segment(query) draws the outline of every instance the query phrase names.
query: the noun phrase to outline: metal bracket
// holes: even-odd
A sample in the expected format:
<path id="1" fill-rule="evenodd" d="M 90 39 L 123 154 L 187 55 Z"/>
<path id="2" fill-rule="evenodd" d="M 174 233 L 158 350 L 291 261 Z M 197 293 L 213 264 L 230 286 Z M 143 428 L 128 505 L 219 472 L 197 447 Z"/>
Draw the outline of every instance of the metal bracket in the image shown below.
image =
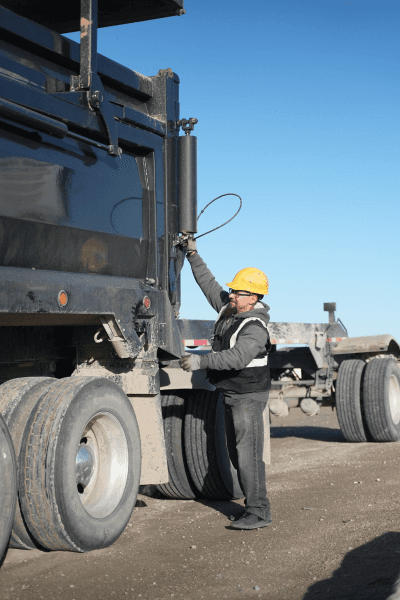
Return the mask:
<path id="1" fill-rule="evenodd" d="M 87 92 L 88 102 L 92 109 L 98 112 L 102 119 L 107 132 L 109 143 L 108 155 L 115 156 L 121 157 L 122 153 L 122 149 L 118 145 L 118 124 L 114 117 L 112 109 L 108 101 L 102 101 L 104 94 L 104 89 L 100 77 L 96 74 L 92 76 L 95 83 L 96 92 Z"/>
<path id="2" fill-rule="evenodd" d="M 347 337 L 348 335 L 348 331 L 344 324 L 343 323 L 339 317 L 337 320 L 338 324 L 339 323 L 346 333 Z"/>
<path id="3" fill-rule="evenodd" d="M 115 351 L 120 358 L 130 358 L 130 354 L 126 351 L 125 344 L 125 339 L 114 317 L 108 316 L 104 317 L 100 316 L 100 319 L 112 345 Z"/>
<path id="4" fill-rule="evenodd" d="M 326 332 L 317 332 L 315 335 L 315 343 L 310 339 L 307 341 L 312 355 L 318 368 L 315 380 L 315 386 L 318 391 L 321 385 L 323 389 L 329 390 L 332 386 L 333 382 L 333 374 L 336 363 L 330 353 L 330 345 L 327 341 L 327 337 Z M 323 380 L 323 385 L 321 382 L 321 376 L 324 375 Z"/>
<path id="5" fill-rule="evenodd" d="M 191 234 L 184 234 L 179 236 L 175 234 L 174 233 L 172 246 L 175 248 L 175 247 L 179 246 L 182 248 L 184 248 L 190 235 Z"/>
<path id="6" fill-rule="evenodd" d="M 114 114 L 108 101 L 104 101 L 105 93 L 103 85 L 97 71 L 97 37 L 98 15 L 98 0 L 81 0 L 80 31 L 80 74 L 77 76 L 73 75 L 70 79 L 70 92 L 82 92 L 90 109 L 99 113 L 104 124 L 109 142 L 108 149 L 108 154 L 114 156 L 121 156 L 122 150 L 118 145 L 118 136 L 117 123 L 114 118 Z"/>
<path id="7" fill-rule="evenodd" d="M 198 123 L 198 119 L 194 118 L 189 118 L 189 120 L 183 119 L 182 119 L 177 122 L 177 126 L 178 132 L 180 127 L 182 127 L 182 129 L 185 133 L 186 135 L 190 135 L 193 130 L 194 130 L 194 125 Z"/>
<path id="8" fill-rule="evenodd" d="M 318 350 L 322 350 L 325 348 L 326 344 L 327 337 L 325 332 L 317 332 L 315 335 L 315 348 Z"/>
<path id="9" fill-rule="evenodd" d="M 315 335 L 315 341 L 310 337 L 307 342 L 312 355 L 318 368 L 319 369 L 327 367 L 326 360 L 326 354 L 325 350 L 326 346 L 326 334 L 318 332 Z"/>

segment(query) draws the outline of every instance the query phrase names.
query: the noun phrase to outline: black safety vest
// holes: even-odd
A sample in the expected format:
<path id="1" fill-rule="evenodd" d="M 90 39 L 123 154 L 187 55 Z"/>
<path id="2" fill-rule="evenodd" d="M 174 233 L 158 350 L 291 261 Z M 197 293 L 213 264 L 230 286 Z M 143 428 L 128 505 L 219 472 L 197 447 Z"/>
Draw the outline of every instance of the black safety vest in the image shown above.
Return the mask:
<path id="1" fill-rule="evenodd" d="M 268 335 L 268 341 L 265 349 L 258 355 L 245 368 L 238 370 L 234 369 L 224 370 L 207 369 L 207 378 L 214 386 L 220 389 L 240 393 L 245 393 L 270 390 L 271 386 L 270 370 L 268 360 L 268 355 L 271 348 L 271 344 Z M 238 319 L 221 335 L 220 331 L 222 328 L 222 318 L 218 320 L 215 327 L 215 331 L 212 343 L 212 352 L 218 352 L 229 349 L 234 346 L 237 336 L 250 324 L 254 324 L 266 330 L 265 324 L 257 317 L 250 317 L 243 319 Z"/>

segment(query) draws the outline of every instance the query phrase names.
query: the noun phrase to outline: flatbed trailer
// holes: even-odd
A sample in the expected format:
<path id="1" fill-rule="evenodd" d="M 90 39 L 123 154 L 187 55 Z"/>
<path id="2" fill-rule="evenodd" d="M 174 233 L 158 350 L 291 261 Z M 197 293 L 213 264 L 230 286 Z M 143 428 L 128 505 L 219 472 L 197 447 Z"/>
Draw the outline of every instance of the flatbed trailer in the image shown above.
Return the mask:
<path id="1" fill-rule="evenodd" d="M 271 322 L 268 327 L 272 345 L 269 361 L 271 370 L 272 386 L 269 397 L 269 409 L 272 414 L 279 417 L 287 416 L 290 408 L 298 406 L 309 416 L 317 415 L 322 405 L 330 405 L 336 408 L 338 419 L 344 436 L 348 442 L 361 442 L 372 441 L 379 442 L 398 441 L 400 437 L 400 348 L 394 337 L 389 334 L 358 337 L 350 337 L 341 320 L 335 318 L 336 303 L 324 303 L 324 310 L 329 313 L 328 323 L 285 323 Z M 214 322 L 201 320 L 193 321 L 181 320 L 179 324 L 184 344 L 192 351 L 200 348 L 210 350 Z M 204 373 L 191 378 L 200 381 L 194 385 L 203 385 Z M 185 376 L 175 370 L 177 381 L 184 380 Z M 189 388 L 190 384 L 186 376 L 186 383 Z M 170 377 L 174 379 L 173 370 Z"/>

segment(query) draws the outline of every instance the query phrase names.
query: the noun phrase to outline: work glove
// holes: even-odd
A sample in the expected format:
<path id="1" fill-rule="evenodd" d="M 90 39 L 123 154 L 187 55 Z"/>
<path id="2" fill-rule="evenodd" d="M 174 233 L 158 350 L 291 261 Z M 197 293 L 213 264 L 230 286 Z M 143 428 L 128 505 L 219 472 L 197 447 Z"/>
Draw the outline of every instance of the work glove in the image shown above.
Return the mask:
<path id="1" fill-rule="evenodd" d="M 187 241 L 187 244 L 186 253 L 197 252 L 197 243 L 195 239 L 189 237 Z"/>
<path id="2" fill-rule="evenodd" d="M 189 372 L 193 371 L 198 370 L 202 367 L 200 367 L 200 362 L 201 356 L 197 354 L 190 354 L 180 359 L 179 363 L 183 370 Z"/>

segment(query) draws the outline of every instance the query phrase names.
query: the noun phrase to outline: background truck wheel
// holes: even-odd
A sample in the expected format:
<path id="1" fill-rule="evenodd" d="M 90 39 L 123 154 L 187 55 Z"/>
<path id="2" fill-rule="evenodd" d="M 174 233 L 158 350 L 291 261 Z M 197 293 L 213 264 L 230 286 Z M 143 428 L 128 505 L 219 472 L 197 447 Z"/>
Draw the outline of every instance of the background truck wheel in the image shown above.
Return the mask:
<path id="1" fill-rule="evenodd" d="M 363 373 L 366 363 L 362 360 L 358 359 L 344 360 L 340 365 L 336 385 L 336 405 L 337 415 L 341 430 L 346 440 L 350 442 L 365 442 L 371 440 L 364 413 L 363 396 Z"/>
<path id="2" fill-rule="evenodd" d="M 39 544 L 48 550 L 66 550 L 83 552 L 109 546 L 119 538 L 129 520 L 135 505 L 140 481 L 141 453 L 139 431 L 135 415 L 129 400 L 122 390 L 112 381 L 97 377 L 72 377 L 59 381 L 43 393 L 29 419 L 21 448 L 19 482 L 21 507 L 28 528 Z"/>
<path id="3" fill-rule="evenodd" d="M 224 415 L 224 407 L 222 403 L 222 396 L 217 392 L 199 390 L 191 393 L 188 398 L 186 406 L 184 428 L 185 450 L 189 471 L 196 488 L 202 497 L 219 500 L 225 500 L 243 497 L 236 472 L 229 458 L 227 441 L 225 432 Z"/>
<path id="4" fill-rule="evenodd" d="M 385 358 L 377 358 L 370 361 L 365 369 L 364 382 L 364 400 L 366 419 L 374 441 L 381 442 L 392 442 L 400 440 L 400 370 L 395 360 L 389 357 Z"/>
<path id="5" fill-rule="evenodd" d="M 30 416 L 32 411 L 41 397 L 42 393 L 57 382 L 55 378 L 42 377 L 28 377 L 26 378 L 19 378 L 8 381 L 0 386 L 0 412 L 3 416 L 9 430 L 14 447 L 18 464 L 22 440 L 24 439 L 26 424 Z M 22 516 L 19 503 L 17 503 L 13 527 L 9 545 L 13 548 L 24 549 L 33 549 L 38 547 L 36 540 L 32 537 L 25 524 Z"/>
<path id="6" fill-rule="evenodd" d="M 169 483 L 158 485 L 157 489 L 167 497 L 181 499 L 193 499 L 199 496 L 191 479 L 184 452 L 183 429 L 183 424 L 185 408 L 185 402 L 183 398 L 173 395 L 167 395 L 162 397 L 162 409 L 165 440 L 167 455 L 169 478 Z"/>
<path id="7" fill-rule="evenodd" d="M 7 427 L 1 415 L 0 416 L 0 566 L 4 555 L 5 551 L 8 544 L 14 519 L 17 496 L 17 467 L 15 454 L 12 441 Z"/>

